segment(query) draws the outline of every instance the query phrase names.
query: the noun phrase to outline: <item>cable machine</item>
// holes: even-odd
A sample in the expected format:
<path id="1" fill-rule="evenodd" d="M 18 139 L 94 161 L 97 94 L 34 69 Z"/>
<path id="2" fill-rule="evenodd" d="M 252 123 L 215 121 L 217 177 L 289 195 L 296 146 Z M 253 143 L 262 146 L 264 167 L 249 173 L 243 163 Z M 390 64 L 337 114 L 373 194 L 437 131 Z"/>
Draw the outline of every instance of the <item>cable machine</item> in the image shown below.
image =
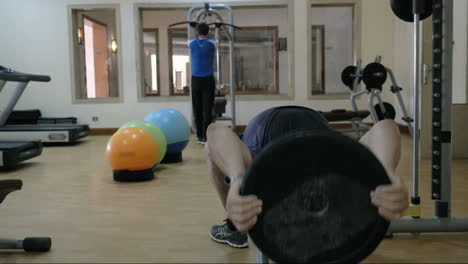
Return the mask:
<path id="1" fill-rule="evenodd" d="M 229 61 L 230 65 L 229 74 L 229 83 L 224 83 L 221 77 L 220 40 L 218 43 L 216 50 L 216 63 L 217 69 L 216 76 L 216 89 L 218 92 L 225 89 L 227 85 L 229 89 L 229 96 L 231 111 L 231 116 L 216 116 L 214 121 L 231 121 L 231 126 L 234 130 L 236 126 L 236 97 L 235 99 L 236 92 L 235 62 L 235 50 L 234 43 L 235 45 L 234 30 L 240 28 L 234 25 L 233 11 L 230 6 L 223 4 L 212 4 L 206 3 L 202 5 L 193 6 L 188 12 L 187 17 L 187 21 L 177 23 L 170 25 L 170 27 L 183 24 L 187 24 L 188 39 L 190 38 L 193 29 L 192 27 L 194 22 L 198 24 L 206 21 L 206 17 L 215 17 L 216 21 L 212 23 L 208 23 L 208 25 L 215 25 L 223 30 L 229 42 Z M 228 21 L 226 24 L 219 10 L 226 10 L 228 15 Z M 193 110 L 191 107 L 192 117 L 193 121 Z M 191 100 L 192 93 L 190 93 L 190 98 Z"/>

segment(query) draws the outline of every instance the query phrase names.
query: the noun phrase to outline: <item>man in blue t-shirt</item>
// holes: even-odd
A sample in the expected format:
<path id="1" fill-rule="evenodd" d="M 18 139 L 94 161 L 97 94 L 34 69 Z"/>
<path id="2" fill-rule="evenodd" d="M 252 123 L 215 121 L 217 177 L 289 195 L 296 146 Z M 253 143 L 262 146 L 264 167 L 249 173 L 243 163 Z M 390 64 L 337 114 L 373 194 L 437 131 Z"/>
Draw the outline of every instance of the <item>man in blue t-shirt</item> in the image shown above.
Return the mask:
<path id="1" fill-rule="evenodd" d="M 197 131 L 198 143 L 203 144 L 206 142 L 206 133 L 207 127 L 212 123 L 212 111 L 214 104 L 215 89 L 214 68 L 213 70 L 216 47 L 219 37 L 219 28 L 216 26 L 215 39 L 208 38 L 208 36 L 210 29 L 206 23 L 200 23 L 195 27 L 199 38 L 195 38 L 191 30 L 188 44 L 190 49 L 192 77 L 191 80 L 192 105 L 196 128 Z"/>

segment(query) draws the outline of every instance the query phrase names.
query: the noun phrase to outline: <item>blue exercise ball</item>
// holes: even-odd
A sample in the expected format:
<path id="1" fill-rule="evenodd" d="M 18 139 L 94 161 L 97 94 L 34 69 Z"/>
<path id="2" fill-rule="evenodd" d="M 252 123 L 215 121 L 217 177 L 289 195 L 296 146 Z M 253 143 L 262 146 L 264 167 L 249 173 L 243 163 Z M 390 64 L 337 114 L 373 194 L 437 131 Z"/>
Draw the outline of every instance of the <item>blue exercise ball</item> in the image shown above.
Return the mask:
<path id="1" fill-rule="evenodd" d="M 182 152 L 187 145 L 189 141 L 190 133 L 190 127 L 189 123 L 182 113 L 176 110 L 168 108 L 164 108 L 153 111 L 143 120 L 153 124 L 162 130 L 166 138 L 167 145 L 167 149 L 166 154 L 164 158 L 160 163 L 173 163 L 182 161 Z"/>

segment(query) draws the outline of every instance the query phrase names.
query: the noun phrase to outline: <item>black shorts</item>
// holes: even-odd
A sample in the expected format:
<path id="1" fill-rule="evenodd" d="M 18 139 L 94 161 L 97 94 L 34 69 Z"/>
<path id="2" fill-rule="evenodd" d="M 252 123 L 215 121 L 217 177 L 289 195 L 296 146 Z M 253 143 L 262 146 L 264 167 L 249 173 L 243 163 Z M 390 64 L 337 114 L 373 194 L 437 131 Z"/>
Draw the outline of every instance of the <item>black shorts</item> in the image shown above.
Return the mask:
<path id="1" fill-rule="evenodd" d="M 254 117 L 249 123 L 242 137 L 242 140 L 249 149 L 253 157 L 258 153 L 271 141 L 284 135 L 297 131 L 323 129 L 331 129 L 327 121 L 322 114 L 309 108 L 297 106 L 285 106 L 283 107 L 277 107 L 268 109 Z M 230 179 L 226 177 L 224 181 L 226 185 L 230 185 Z"/>
<path id="2" fill-rule="evenodd" d="M 309 108 L 297 106 L 284 106 L 269 109 L 259 114 L 250 121 L 245 131 L 242 139 L 251 152 L 253 156 L 261 151 L 267 144 L 273 140 L 289 133 L 306 130 L 327 129 L 331 129 L 326 119 L 318 112 Z"/>

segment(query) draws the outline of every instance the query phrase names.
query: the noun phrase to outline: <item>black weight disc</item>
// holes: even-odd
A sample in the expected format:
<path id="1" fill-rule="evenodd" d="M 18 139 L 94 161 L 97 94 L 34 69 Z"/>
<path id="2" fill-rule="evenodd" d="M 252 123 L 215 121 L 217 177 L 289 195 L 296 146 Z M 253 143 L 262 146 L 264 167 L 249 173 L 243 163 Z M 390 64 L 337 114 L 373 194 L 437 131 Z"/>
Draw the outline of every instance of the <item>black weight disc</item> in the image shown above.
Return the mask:
<path id="1" fill-rule="evenodd" d="M 341 79 L 343 83 L 344 84 L 351 90 L 353 90 L 353 85 L 355 77 L 354 77 L 356 73 L 356 66 L 348 66 L 342 71 L 341 75 Z M 358 81 L 358 85 L 361 81 L 361 77 L 359 77 Z"/>
<path id="2" fill-rule="evenodd" d="M 282 137 L 272 142 L 255 158 L 251 167 L 248 171 L 241 190 L 242 195 L 256 194 L 263 202 L 263 208 L 256 224 L 249 232 L 250 236 L 259 249 L 275 262 L 302 263 L 358 263 L 375 250 L 383 238 L 388 227 L 389 223 L 380 216 L 376 207 L 371 204 L 370 192 L 380 185 L 390 183 L 385 170 L 375 156 L 365 147 L 355 140 L 335 132 L 323 130 L 299 132 Z"/>
<path id="3" fill-rule="evenodd" d="M 370 63 L 364 68 L 363 73 L 363 82 L 365 83 L 366 87 L 369 91 L 373 88 L 376 89 L 382 89 L 382 85 L 386 82 L 387 78 L 387 72 L 386 67 L 379 63 Z"/>
<path id="4" fill-rule="evenodd" d="M 413 1 L 411 0 L 390 0 L 391 7 L 395 15 L 402 20 L 408 22 L 414 22 L 413 5 Z M 432 0 L 418 0 L 425 4 L 424 5 L 424 10 L 423 14 L 420 15 L 420 20 L 423 20 L 427 18 L 432 15 L 433 9 L 432 4 Z"/>
<path id="5" fill-rule="evenodd" d="M 383 105 L 385 109 L 385 113 L 383 113 L 381 109 L 379 104 L 376 104 L 374 107 L 376 113 L 378 118 L 378 120 L 390 119 L 394 120 L 396 116 L 396 112 L 395 109 L 392 104 L 391 104 L 387 102 L 383 102 Z"/>

